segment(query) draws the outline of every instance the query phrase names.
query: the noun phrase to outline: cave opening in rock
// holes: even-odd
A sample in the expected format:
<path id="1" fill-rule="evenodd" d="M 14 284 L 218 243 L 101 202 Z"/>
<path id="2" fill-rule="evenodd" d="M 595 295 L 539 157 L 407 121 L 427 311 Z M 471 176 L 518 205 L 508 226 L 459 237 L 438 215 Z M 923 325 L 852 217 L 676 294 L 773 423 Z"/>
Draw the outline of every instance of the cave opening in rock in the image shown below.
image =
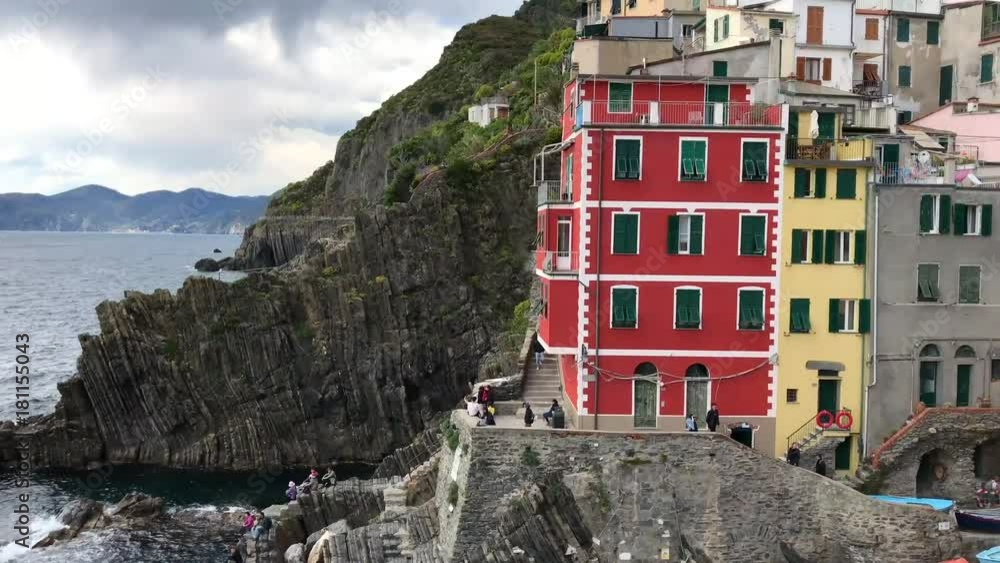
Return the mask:
<path id="1" fill-rule="evenodd" d="M 948 478 L 948 474 L 954 462 L 948 453 L 940 449 L 934 449 L 924 454 L 921 458 L 916 477 L 916 497 L 936 497 L 941 495 L 940 484 Z"/>

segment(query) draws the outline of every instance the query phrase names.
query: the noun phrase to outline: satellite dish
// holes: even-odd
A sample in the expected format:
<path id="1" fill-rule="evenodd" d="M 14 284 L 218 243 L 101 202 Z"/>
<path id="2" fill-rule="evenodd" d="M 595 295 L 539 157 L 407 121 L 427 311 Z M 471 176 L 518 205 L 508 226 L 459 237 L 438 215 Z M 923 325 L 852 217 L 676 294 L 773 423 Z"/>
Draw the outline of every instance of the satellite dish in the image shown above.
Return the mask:
<path id="1" fill-rule="evenodd" d="M 917 153 L 917 161 L 921 164 L 926 164 L 930 162 L 931 157 L 928 151 L 924 150 Z"/>

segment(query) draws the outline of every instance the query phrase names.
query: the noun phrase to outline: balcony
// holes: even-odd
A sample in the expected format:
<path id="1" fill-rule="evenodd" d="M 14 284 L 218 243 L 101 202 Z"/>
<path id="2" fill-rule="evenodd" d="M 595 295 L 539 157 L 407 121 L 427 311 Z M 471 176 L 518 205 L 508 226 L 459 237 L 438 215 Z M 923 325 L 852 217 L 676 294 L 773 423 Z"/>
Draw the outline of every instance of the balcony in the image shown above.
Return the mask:
<path id="1" fill-rule="evenodd" d="M 606 27 L 603 26 L 606 24 L 606 18 L 600 14 L 593 14 L 587 16 L 576 18 L 576 31 L 578 35 L 583 35 L 587 36 L 594 35 L 602 35 L 606 33 Z M 604 27 L 603 31 L 599 28 Z"/>
<path id="2" fill-rule="evenodd" d="M 549 205 L 573 205 L 573 195 L 570 186 L 565 185 L 558 181 L 543 181 L 537 185 L 538 206 Z"/>
<path id="3" fill-rule="evenodd" d="M 537 187 L 538 206 L 557 203 L 572 203 L 572 177 L 568 178 L 564 182 L 562 176 L 562 151 L 566 146 L 565 142 L 547 145 L 534 157 L 533 176 L 533 186 Z"/>
<path id="4" fill-rule="evenodd" d="M 884 84 L 883 81 L 876 79 L 868 79 L 864 80 L 857 80 L 853 82 L 852 92 L 861 96 L 864 98 L 880 98 L 884 97 L 883 88 Z"/>
<path id="5" fill-rule="evenodd" d="M 887 163 L 876 168 L 875 183 L 886 185 L 932 185 L 945 183 L 944 167 Z"/>
<path id="6" fill-rule="evenodd" d="M 782 106 L 747 102 L 667 102 L 645 101 L 583 101 L 577 109 L 576 127 L 591 126 L 632 126 L 701 127 L 709 126 L 730 127 L 774 128 L 782 126 Z"/>
<path id="7" fill-rule="evenodd" d="M 787 139 L 786 153 L 785 158 L 789 161 L 821 161 L 825 162 L 854 161 L 861 163 L 870 162 L 872 151 L 870 140 L 861 137 L 829 139 L 819 138 L 815 139 L 793 138 Z"/>
<path id="8" fill-rule="evenodd" d="M 546 274 L 555 275 L 575 275 L 579 269 L 578 253 L 570 251 L 555 251 L 542 249 L 537 251 L 536 262 L 536 266 Z"/>
<path id="9" fill-rule="evenodd" d="M 877 107 L 859 108 L 854 111 L 853 116 L 848 116 L 848 120 L 845 126 L 850 128 L 861 129 L 893 130 L 896 124 L 896 109 L 892 106 Z"/>

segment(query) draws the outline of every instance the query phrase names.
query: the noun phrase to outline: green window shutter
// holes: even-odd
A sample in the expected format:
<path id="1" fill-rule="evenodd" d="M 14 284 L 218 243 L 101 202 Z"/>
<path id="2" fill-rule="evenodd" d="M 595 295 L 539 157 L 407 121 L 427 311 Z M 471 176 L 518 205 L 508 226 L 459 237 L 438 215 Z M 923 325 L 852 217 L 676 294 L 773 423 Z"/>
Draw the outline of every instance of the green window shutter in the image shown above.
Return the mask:
<path id="1" fill-rule="evenodd" d="M 824 230 L 814 230 L 812 233 L 813 238 L 811 262 L 814 264 L 822 264 L 824 261 Z"/>
<path id="2" fill-rule="evenodd" d="M 730 33 L 729 28 L 729 16 L 727 15 L 723 17 L 723 38 L 728 38 Z"/>
<path id="3" fill-rule="evenodd" d="M 981 235 L 985 237 L 991 236 L 992 232 L 992 205 L 987 204 L 981 207 Z"/>
<path id="4" fill-rule="evenodd" d="M 758 330 L 763 328 L 763 291 L 755 290 L 745 290 L 739 292 L 739 320 L 738 324 L 740 329 L 745 329 Z"/>
<path id="5" fill-rule="evenodd" d="M 896 39 L 900 42 L 910 42 L 910 31 L 909 20 L 905 18 L 899 18 L 897 21 L 897 35 Z"/>
<path id="6" fill-rule="evenodd" d="M 564 185 L 563 194 L 572 194 L 573 176 L 573 165 L 574 159 L 571 153 L 566 160 L 566 168 L 564 178 Z"/>
<path id="7" fill-rule="evenodd" d="M 855 169 L 837 169 L 836 199 L 856 199 L 856 191 L 857 173 Z"/>
<path id="8" fill-rule="evenodd" d="M 930 233 L 933 228 L 933 195 L 921 195 L 919 216 L 920 232 L 923 233 Z"/>
<path id="9" fill-rule="evenodd" d="M 966 234 L 967 214 L 968 210 L 966 205 L 957 202 L 954 206 L 954 235 L 962 235 Z"/>
<path id="10" fill-rule="evenodd" d="M 641 147 L 641 141 L 634 139 L 617 139 L 615 142 L 616 161 L 615 172 L 615 179 L 620 180 L 639 179 L 640 175 L 641 157 L 640 159 Z"/>
<path id="11" fill-rule="evenodd" d="M 994 58 L 993 54 L 984 54 L 981 56 L 980 77 L 980 82 L 985 83 L 993 81 L 993 68 Z"/>
<path id="12" fill-rule="evenodd" d="M 799 198 L 808 197 L 810 185 L 810 173 L 809 169 L 797 168 L 795 170 L 795 174 L 794 197 Z"/>
<path id="13" fill-rule="evenodd" d="M 707 145 L 706 141 L 694 140 L 683 140 L 681 143 L 681 179 L 688 181 L 701 181 L 705 180 L 706 166 L 706 151 Z"/>
<path id="14" fill-rule="evenodd" d="M 946 234 L 950 232 L 951 212 L 951 196 L 947 195 L 942 195 L 940 198 L 939 233 Z"/>
<path id="15" fill-rule="evenodd" d="M 959 299 L 959 303 L 966 304 L 978 304 L 980 301 L 980 284 L 981 270 L 979 266 L 960 266 L 959 273 L 959 282 L 960 288 Z"/>
<path id="16" fill-rule="evenodd" d="M 898 68 L 898 86 L 903 87 L 911 87 L 911 70 L 910 66 L 904 65 L 900 65 Z"/>
<path id="17" fill-rule="evenodd" d="M 743 181 L 767 181 L 767 152 L 768 144 L 759 142 L 748 142 L 743 144 Z"/>
<path id="18" fill-rule="evenodd" d="M 677 215 L 668 216 L 668 225 L 667 248 L 668 254 L 675 255 L 679 253 L 679 227 L 680 217 Z"/>
<path id="19" fill-rule="evenodd" d="M 827 264 L 834 264 L 836 255 L 837 231 L 833 230 L 827 230 L 825 234 L 825 257 L 824 262 Z"/>
<path id="20" fill-rule="evenodd" d="M 859 331 L 862 335 L 871 332 L 871 301 L 868 299 L 862 299 L 859 303 Z"/>
<path id="21" fill-rule="evenodd" d="M 719 20 L 718 18 L 713 21 L 714 35 L 714 41 L 717 42 L 719 41 Z"/>
<path id="22" fill-rule="evenodd" d="M 815 171 L 815 186 L 814 197 L 820 199 L 825 198 L 826 194 L 827 172 L 825 168 L 817 168 Z"/>
<path id="23" fill-rule="evenodd" d="M 927 21 L 927 45 L 935 45 L 939 44 L 939 22 L 935 21 Z"/>
<path id="24" fill-rule="evenodd" d="M 613 254 L 638 254 L 638 214 L 618 214 L 613 216 L 613 225 L 614 237 Z"/>
<path id="25" fill-rule="evenodd" d="M 766 252 L 765 244 L 766 240 L 766 217 L 762 216 L 742 216 L 741 221 L 740 255 L 764 256 Z"/>
<path id="26" fill-rule="evenodd" d="M 691 225 L 690 254 L 695 255 L 700 255 L 703 253 L 704 217 L 700 215 L 692 215 L 690 221 Z"/>
<path id="27" fill-rule="evenodd" d="M 681 289 L 676 291 L 675 316 L 676 324 L 678 328 L 698 328 L 700 324 L 700 291 L 691 289 Z"/>
<path id="28" fill-rule="evenodd" d="M 727 61 L 713 61 L 713 76 L 718 77 L 726 77 L 728 74 L 728 65 Z"/>
<path id="29" fill-rule="evenodd" d="M 609 84 L 609 112 L 624 113 L 630 112 L 632 108 L 632 83 L 619 83 L 613 82 Z"/>
<path id="30" fill-rule="evenodd" d="M 804 257 L 807 247 L 807 231 L 796 229 L 792 231 L 792 257 L 791 262 L 795 264 L 804 263 Z"/>
<path id="31" fill-rule="evenodd" d="M 810 315 L 810 299 L 791 299 L 790 302 L 791 317 L 790 332 L 795 333 L 807 333 L 811 330 Z"/>
<path id="32" fill-rule="evenodd" d="M 866 242 L 866 230 L 855 231 L 855 264 L 861 265 L 865 264 L 867 247 Z"/>
<path id="33" fill-rule="evenodd" d="M 769 21 L 769 30 L 775 31 L 779 34 L 783 33 L 784 29 L 783 21 L 779 19 L 770 18 Z"/>
<path id="34" fill-rule="evenodd" d="M 842 325 L 839 315 L 839 304 L 840 300 L 836 299 L 830 299 L 829 304 L 829 332 L 834 333 L 840 332 L 840 328 Z"/>
<path id="35" fill-rule="evenodd" d="M 637 326 L 637 290 L 634 288 L 612 288 L 612 328 L 633 328 Z"/>
<path id="36" fill-rule="evenodd" d="M 938 282 L 939 280 L 939 266 L 935 264 L 918 264 L 917 273 L 918 282 L 917 291 L 917 300 L 923 302 L 933 302 L 938 300 L 939 296 Z"/>

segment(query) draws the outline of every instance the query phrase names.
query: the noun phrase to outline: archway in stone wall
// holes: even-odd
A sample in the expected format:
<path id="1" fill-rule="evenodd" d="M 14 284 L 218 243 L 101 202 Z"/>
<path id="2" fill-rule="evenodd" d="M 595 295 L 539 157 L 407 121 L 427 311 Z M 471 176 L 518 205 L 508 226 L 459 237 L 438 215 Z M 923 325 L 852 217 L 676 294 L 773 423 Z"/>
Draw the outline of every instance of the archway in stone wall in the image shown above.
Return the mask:
<path id="1" fill-rule="evenodd" d="M 916 477 L 916 497 L 941 497 L 943 493 L 943 484 L 948 478 L 954 464 L 950 455 L 942 449 L 934 449 L 924 454 L 921 458 Z"/>
<path id="2" fill-rule="evenodd" d="M 1000 438 L 993 438 L 977 445 L 973 456 L 976 480 L 985 481 L 995 476 L 1000 475 Z"/>

